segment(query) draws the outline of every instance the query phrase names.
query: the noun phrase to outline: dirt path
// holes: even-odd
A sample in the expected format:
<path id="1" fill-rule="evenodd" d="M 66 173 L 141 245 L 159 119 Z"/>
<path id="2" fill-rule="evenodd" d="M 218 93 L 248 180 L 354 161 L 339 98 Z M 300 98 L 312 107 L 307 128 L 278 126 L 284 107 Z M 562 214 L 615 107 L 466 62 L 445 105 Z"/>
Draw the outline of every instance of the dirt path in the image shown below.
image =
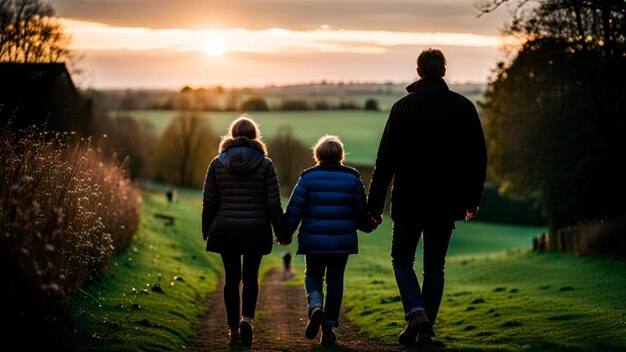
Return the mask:
<path id="1" fill-rule="evenodd" d="M 330 349 L 319 347 L 319 334 L 317 340 L 309 340 L 304 337 L 304 330 L 307 323 L 305 293 L 302 286 L 285 286 L 282 272 L 274 271 L 266 279 L 260 289 L 257 307 L 257 315 L 254 321 L 254 338 L 252 350 L 259 351 L 319 351 L 329 350 L 342 351 L 395 351 L 402 350 L 402 346 L 386 344 L 382 342 L 369 339 L 349 325 L 342 313 L 341 325 L 337 331 L 338 340 L 337 345 Z M 228 337 L 228 331 L 223 303 L 222 283 L 206 304 L 209 304 L 209 312 L 201 318 L 201 324 L 198 334 L 187 346 L 190 351 L 235 351 L 246 350 L 241 346 L 229 348 L 227 343 Z"/>

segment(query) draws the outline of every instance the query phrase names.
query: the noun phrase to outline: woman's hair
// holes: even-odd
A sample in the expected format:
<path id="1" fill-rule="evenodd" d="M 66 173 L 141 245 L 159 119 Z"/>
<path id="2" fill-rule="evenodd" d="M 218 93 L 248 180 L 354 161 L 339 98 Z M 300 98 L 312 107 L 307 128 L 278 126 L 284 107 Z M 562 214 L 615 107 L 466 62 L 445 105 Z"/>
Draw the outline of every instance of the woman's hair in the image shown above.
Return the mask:
<path id="1" fill-rule="evenodd" d="M 235 119 L 231 124 L 229 128 L 229 133 L 232 138 L 242 137 L 246 137 L 250 139 L 257 140 L 261 140 L 261 134 L 258 126 L 255 121 L 250 118 L 248 114 L 242 114 L 239 118 Z"/>
<path id="2" fill-rule="evenodd" d="M 342 163 L 345 157 L 344 152 L 344 147 L 341 141 L 338 136 L 332 135 L 325 135 L 320 138 L 313 148 L 313 157 L 317 164 L 328 163 Z"/>

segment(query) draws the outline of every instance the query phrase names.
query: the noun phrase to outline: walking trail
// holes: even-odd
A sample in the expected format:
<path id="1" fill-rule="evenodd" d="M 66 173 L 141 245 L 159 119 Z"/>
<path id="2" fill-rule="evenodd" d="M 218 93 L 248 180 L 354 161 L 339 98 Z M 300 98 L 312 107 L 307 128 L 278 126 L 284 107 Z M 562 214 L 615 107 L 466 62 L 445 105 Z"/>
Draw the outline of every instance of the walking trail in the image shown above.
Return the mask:
<path id="1" fill-rule="evenodd" d="M 400 345 L 394 345 L 370 339 L 349 324 L 342 313 L 340 320 L 340 327 L 336 329 L 338 340 L 336 345 L 331 348 L 322 348 L 319 344 L 320 332 L 315 340 L 305 339 L 304 332 L 308 320 L 306 312 L 306 300 L 303 285 L 285 285 L 284 273 L 275 269 L 263 282 L 260 288 L 256 316 L 253 321 L 254 335 L 252 350 L 257 351 L 392 351 L 404 350 Z M 228 329 L 226 323 L 225 309 L 223 303 L 223 286 L 220 282 L 215 292 L 204 304 L 209 304 L 209 312 L 201 318 L 201 322 L 197 335 L 187 344 L 187 348 L 192 351 L 242 351 L 247 349 L 240 345 L 228 347 Z"/>

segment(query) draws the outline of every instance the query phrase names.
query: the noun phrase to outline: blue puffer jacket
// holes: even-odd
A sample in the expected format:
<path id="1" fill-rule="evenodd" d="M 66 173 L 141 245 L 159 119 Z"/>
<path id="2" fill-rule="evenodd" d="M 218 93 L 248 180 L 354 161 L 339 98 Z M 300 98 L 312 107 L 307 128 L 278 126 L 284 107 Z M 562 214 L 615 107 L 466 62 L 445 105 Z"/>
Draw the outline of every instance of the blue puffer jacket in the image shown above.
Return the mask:
<path id="1" fill-rule="evenodd" d="M 357 228 L 365 232 L 372 232 L 371 223 L 367 214 L 366 198 L 361 177 L 357 170 L 338 164 L 322 164 L 304 171 L 301 175 L 292 193 L 285 215 L 288 235 L 292 235 L 302 221 L 298 237 L 298 254 L 349 254 L 358 252 Z"/>

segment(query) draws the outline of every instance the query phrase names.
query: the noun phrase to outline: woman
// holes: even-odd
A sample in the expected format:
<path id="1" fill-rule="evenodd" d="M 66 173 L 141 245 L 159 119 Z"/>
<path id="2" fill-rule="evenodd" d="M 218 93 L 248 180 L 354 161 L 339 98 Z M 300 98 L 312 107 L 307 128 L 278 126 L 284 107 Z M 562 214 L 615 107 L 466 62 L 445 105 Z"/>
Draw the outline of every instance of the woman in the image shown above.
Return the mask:
<path id="1" fill-rule="evenodd" d="M 230 332 L 230 345 L 240 342 L 247 346 L 252 346 L 252 321 L 254 317 L 258 292 L 258 272 L 262 256 L 270 253 L 272 246 L 272 225 L 278 241 L 284 242 L 284 223 L 278 181 L 274 165 L 267 155 L 267 148 L 263 142 L 257 125 L 252 119 L 244 115 L 232 122 L 228 135 L 223 137 L 219 149 L 219 154 L 210 163 L 205 181 L 203 195 L 202 225 L 203 237 L 207 242 L 205 250 L 221 254 L 225 273 L 224 298 Z M 239 284 L 243 282 L 241 316 L 240 307 Z"/>

